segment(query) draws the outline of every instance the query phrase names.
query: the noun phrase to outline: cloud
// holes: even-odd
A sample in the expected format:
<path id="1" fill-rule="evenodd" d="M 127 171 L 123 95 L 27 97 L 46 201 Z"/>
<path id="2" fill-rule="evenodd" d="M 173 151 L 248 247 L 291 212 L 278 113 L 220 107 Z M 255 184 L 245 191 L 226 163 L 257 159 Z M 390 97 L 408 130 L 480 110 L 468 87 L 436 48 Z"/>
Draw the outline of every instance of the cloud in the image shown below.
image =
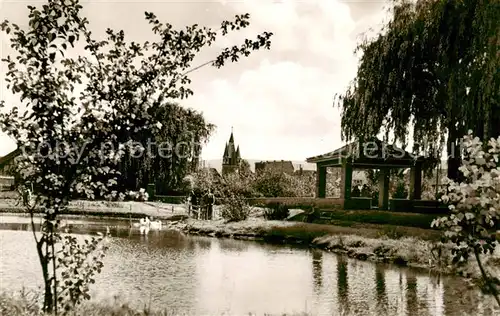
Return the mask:
<path id="1" fill-rule="evenodd" d="M 265 58 L 252 69 L 244 69 L 240 74 L 230 78 L 217 78 L 205 83 L 204 88 L 188 101 L 190 106 L 203 110 L 208 120 L 215 123 L 219 128 L 204 151 L 204 158 L 220 158 L 230 132 L 230 126 L 234 126 L 236 139 L 241 145 L 242 155 L 251 158 L 282 159 L 300 159 L 340 147 L 340 111 L 332 106 L 335 93 L 342 92 L 353 78 L 357 67 L 357 58 L 352 54 L 356 44 L 356 31 L 360 29 L 359 23 L 366 25 L 366 21 L 353 21 L 349 4 L 331 0 L 326 1 L 286 1 L 279 3 L 268 1 L 247 1 L 225 4 L 238 13 L 249 12 L 251 17 L 251 25 L 245 32 L 226 37 L 219 45 L 224 46 L 237 44 L 242 39 L 267 29 L 274 33 L 271 51 L 261 54 Z"/>
<path id="2" fill-rule="evenodd" d="M 321 150 L 330 150 L 339 144 L 340 131 L 338 110 L 333 107 L 333 94 L 342 89 L 344 80 L 333 73 L 328 73 L 314 67 L 305 67 L 296 62 L 286 61 L 274 63 L 264 60 L 258 68 L 243 72 L 238 80 L 231 81 L 218 79 L 208 83 L 203 93 L 198 93 L 189 100 L 189 105 L 202 111 L 208 120 L 217 124 L 219 128 L 204 152 L 204 157 L 219 158 L 229 135 L 230 126 L 234 126 L 237 138 L 248 158 L 291 159 L 302 159 Z"/>
<path id="3" fill-rule="evenodd" d="M 351 16 L 349 6 L 345 3 L 334 0 L 310 1 L 285 1 L 281 2 L 264 0 L 250 0 L 252 1 L 230 2 L 226 5 L 232 8 L 235 14 L 249 13 L 251 18 L 249 27 L 242 32 L 237 32 L 218 42 L 222 46 L 238 43 L 242 36 L 248 37 L 265 30 L 275 33 L 272 42 L 274 53 L 293 50 L 307 51 L 314 54 L 326 55 L 331 58 L 342 58 L 347 55 L 352 56 L 353 42 L 349 37 L 356 25 Z"/>
<path id="4" fill-rule="evenodd" d="M 249 0 L 245 1 L 222 1 L 208 5 L 203 10 L 197 5 L 177 2 L 173 11 L 173 4 L 163 3 L 161 10 L 150 8 L 167 21 L 174 20 L 179 23 L 189 24 L 196 22 L 202 25 L 215 26 L 219 20 L 232 18 L 236 14 L 251 13 L 250 27 L 220 39 L 211 50 L 243 43 L 243 38 L 253 38 L 262 31 L 270 31 L 274 33 L 271 50 L 255 53 L 235 64 L 229 64 L 221 70 L 202 69 L 193 73 L 191 87 L 195 92 L 194 96 L 180 103 L 204 112 L 208 121 L 217 125 L 218 129 L 204 150 L 203 155 L 206 159 L 217 159 L 221 157 L 232 126 L 243 157 L 250 159 L 287 159 L 298 160 L 340 147 L 340 113 L 332 104 L 334 94 L 342 92 L 355 74 L 358 60 L 352 53 L 356 45 L 356 35 L 378 21 L 381 13 L 373 8 L 372 14 L 360 4 L 331 0 L 303 1 L 288 1 Z M 108 10 L 94 10 L 86 7 L 86 14 L 96 28 L 114 27 L 124 29 L 126 34 L 141 36 L 147 29 L 138 29 L 128 20 L 138 18 L 133 13 L 143 6 L 137 4 L 107 3 Z M 14 146 L 4 137 L 0 137 L 0 155 L 5 154 Z M 112 16 L 98 12 L 121 12 Z M 356 12 L 364 11 L 360 18 Z"/>

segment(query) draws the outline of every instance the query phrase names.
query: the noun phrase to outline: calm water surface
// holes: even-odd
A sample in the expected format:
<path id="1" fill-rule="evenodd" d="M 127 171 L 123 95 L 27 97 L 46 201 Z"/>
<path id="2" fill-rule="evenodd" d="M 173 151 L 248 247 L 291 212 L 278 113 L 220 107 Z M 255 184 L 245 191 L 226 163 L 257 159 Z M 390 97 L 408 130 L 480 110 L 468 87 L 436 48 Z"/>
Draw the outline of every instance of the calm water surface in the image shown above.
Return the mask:
<path id="1" fill-rule="evenodd" d="M 94 300 L 113 300 L 115 296 L 140 308 L 149 303 L 153 308 L 163 308 L 193 315 L 220 315 L 224 313 L 231 315 L 295 312 L 307 312 L 316 315 L 496 315 L 491 311 L 492 301 L 483 297 L 475 290 L 469 288 L 459 279 L 430 276 L 412 270 L 354 260 L 321 251 L 263 244 L 254 242 L 188 236 L 172 231 L 151 231 L 145 236 L 140 234 L 138 228 L 129 229 L 127 221 L 107 221 L 69 220 L 72 232 L 89 234 L 104 230 L 110 225 L 112 236 L 102 272 L 91 289 Z M 26 217 L 0 216 L 0 290 L 15 290 L 23 287 L 34 288 L 41 284 L 39 263 L 35 251 L 33 237 Z"/>

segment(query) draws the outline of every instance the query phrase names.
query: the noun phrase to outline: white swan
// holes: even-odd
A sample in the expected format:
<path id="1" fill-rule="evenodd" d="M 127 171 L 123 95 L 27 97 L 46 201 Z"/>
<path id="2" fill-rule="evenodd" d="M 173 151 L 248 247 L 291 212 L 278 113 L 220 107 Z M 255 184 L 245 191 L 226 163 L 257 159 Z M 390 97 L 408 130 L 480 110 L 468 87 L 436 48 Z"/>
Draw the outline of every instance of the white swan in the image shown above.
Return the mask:
<path id="1" fill-rule="evenodd" d="M 154 221 L 150 218 L 148 217 L 144 217 L 146 218 L 141 218 L 138 223 L 134 223 L 133 226 L 136 227 L 140 227 L 142 233 L 149 231 L 149 229 L 160 230 L 162 229 L 163 224 L 160 220 Z"/>
<path id="2" fill-rule="evenodd" d="M 159 220 L 155 221 L 152 221 L 150 224 L 151 229 L 156 229 L 158 230 L 162 228 L 162 222 Z"/>
<path id="3" fill-rule="evenodd" d="M 140 226 L 140 234 L 144 234 L 144 235 L 148 234 L 150 229 L 149 228 L 148 226 Z"/>
<path id="4" fill-rule="evenodd" d="M 141 218 L 138 223 L 136 222 L 132 223 L 131 226 L 133 227 L 137 227 L 141 229 L 141 234 L 144 229 L 145 228 L 149 226 L 147 223 L 146 219 L 145 218 Z"/>

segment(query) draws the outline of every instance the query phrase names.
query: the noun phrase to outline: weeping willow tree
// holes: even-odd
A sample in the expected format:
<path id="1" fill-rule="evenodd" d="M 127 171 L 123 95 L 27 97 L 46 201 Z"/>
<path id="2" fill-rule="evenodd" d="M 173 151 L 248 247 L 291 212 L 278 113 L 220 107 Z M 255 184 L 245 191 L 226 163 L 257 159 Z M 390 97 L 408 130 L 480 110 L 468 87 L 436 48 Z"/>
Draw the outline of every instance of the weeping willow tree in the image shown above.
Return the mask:
<path id="1" fill-rule="evenodd" d="M 391 18 L 377 37 L 366 39 L 358 45 L 357 51 L 362 53 L 356 78 L 343 95 L 338 96 L 336 102 L 342 109 L 342 139 L 347 141 L 372 137 L 384 132 L 387 141 L 391 131 L 394 136 L 393 141 L 401 142 L 406 149 L 409 139 L 408 129 L 413 128 L 414 153 L 434 155 L 436 161 L 446 145 L 448 157 L 448 178 L 457 179 L 460 160 L 459 139 L 470 129 L 485 139 L 500 136 L 500 53 L 500 0 L 461 1 L 457 0 L 426 0 L 410 1 L 394 1 L 391 11 Z"/>
<path id="2" fill-rule="evenodd" d="M 201 153 L 201 147 L 208 139 L 214 128 L 214 125 L 207 123 L 201 113 L 174 103 L 165 103 L 152 108 L 148 114 L 163 125 L 157 130 L 150 129 L 142 133 L 140 141 L 145 148 L 144 152 L 130 155 L 121 163 L 120 168 L 123 185 L 128 189 L 136 189 L 142 187 L 146 187 L 148 183 L 155 183 L 158 194 L 171 194 L 182 188 L 185 176 L 195 170 L 198 166 Z"/>

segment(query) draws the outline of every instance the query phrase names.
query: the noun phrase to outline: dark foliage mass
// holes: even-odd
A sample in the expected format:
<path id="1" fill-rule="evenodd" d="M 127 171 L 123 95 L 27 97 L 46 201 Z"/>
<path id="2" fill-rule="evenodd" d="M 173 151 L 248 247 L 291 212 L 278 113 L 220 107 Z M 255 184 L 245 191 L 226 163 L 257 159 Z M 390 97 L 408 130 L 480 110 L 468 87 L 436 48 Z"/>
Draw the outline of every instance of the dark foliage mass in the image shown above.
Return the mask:
<path id="1" fill-rule="evenodd" d="M 158 130 L 152 129 L 144 131 L 139 137 L 139 142 L 146 148 L 136 154 L 129 154 L 120 162 L 119 169 L 121 173 L 120 182 L 122 190 L 137 190 L 146 186 L 154 182 L 157 194 L 166 195 L 174 195 L 182 190 L 184 177 L 195 170 L 199 165 L 202 145 L 207 141 L 210 134 L 214 130 L 214 125 L 207 123 L 201 113 L 193 110 L 184 108 L 174 103 L 166 103 L 150 109 L 150 114 L 154 119 L 162 124 L 162 128 Z"/>
<path id="2" fill-rule="evenodd" d="M 459 140 L 470 129 L 485 140 L 500 135 L 500 54 L 500 2 L 488 0 L 469 1 L 427 0 L 412 1 L 399 0 L 394 2 L 391 19 L 378 36 L 364 41 L 357 47 L 362 54 L 356 78 L 346 92 L 336 100 L 342 108 L 342 137 L 347 140 L 355 138 L 366 138 L 385 132 L 387 139 L 390 131 L 394 132 L 395 140 L 407 145 L 410 137 L 409 126 L 413 123 L 414 152 L 426 153 L 430 156 L 436 156 L 445 145 L 449 156 L 448 165 L 448 177 L 458 179 L 460 160 Z"/>

